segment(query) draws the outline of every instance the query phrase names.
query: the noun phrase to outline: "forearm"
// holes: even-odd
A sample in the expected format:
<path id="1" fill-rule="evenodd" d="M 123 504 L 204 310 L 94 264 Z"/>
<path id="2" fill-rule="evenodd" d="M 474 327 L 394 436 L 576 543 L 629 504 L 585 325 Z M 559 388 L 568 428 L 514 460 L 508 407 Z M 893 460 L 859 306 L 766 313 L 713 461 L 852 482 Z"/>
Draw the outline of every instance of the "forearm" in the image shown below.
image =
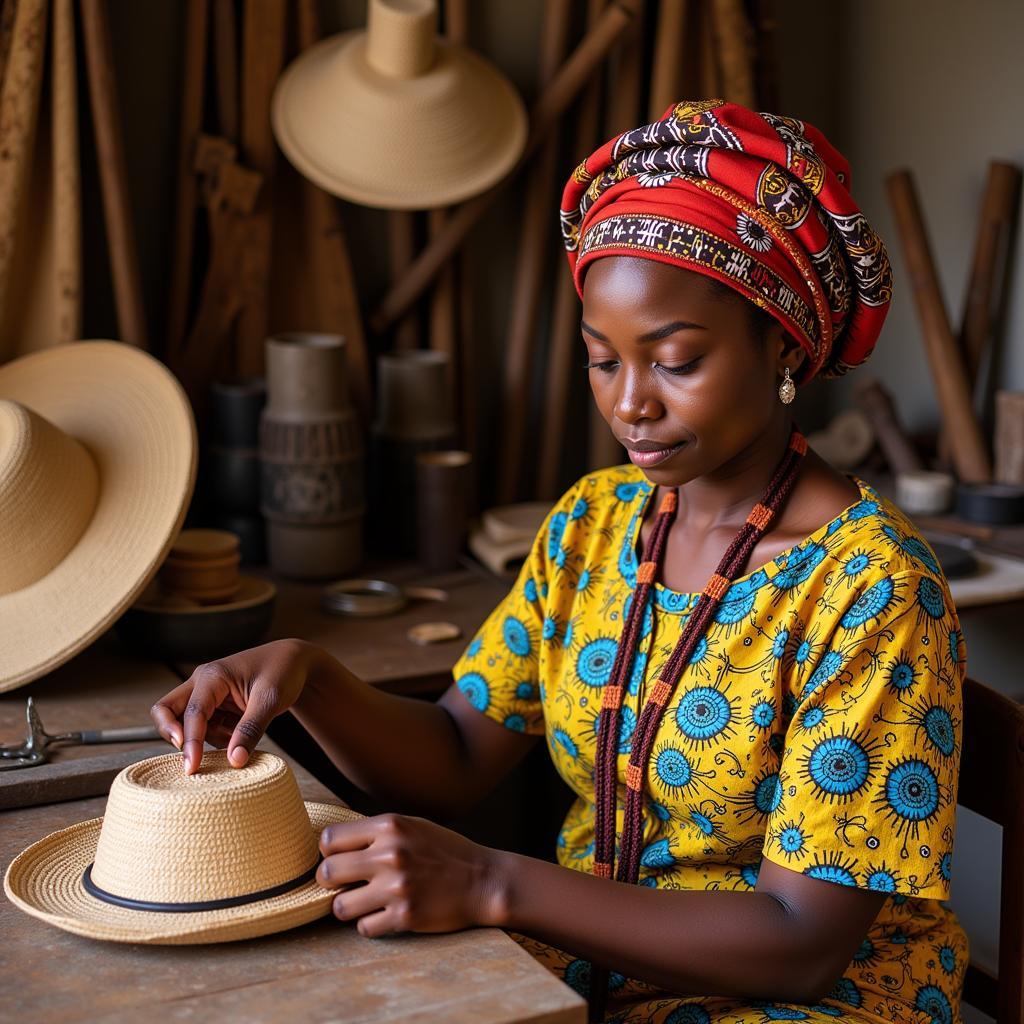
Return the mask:
<path id="1" fill-rule="evenodd" d="M 829 976 L 828 960 L 797 926 L 793 911 L 769 893 L 720 890 L 663 890 L 611 882 L 572 869 L 515 854 L 496 853 L 494 870 L 494 917 L 489 923 L 529 935 L 580 957 L 680 994 L 750 997 L 793 1002 L 813 1002 L 827 992 L 836 978 Z"/>
<path id="2" fill-rule="evenodd" d="M 472 773 L 468 771 L 463 743 L 454 720 L 445 709 L 435 703 L 388 694 L 360 679 L 325 651 L 318 648 L 312 652 L 310 675 L 292 712 L 349 781 L 367 793 L 401 811 L 427 815 L 447 815 L 461 811 L 471 799 L 470 788 Z"/>

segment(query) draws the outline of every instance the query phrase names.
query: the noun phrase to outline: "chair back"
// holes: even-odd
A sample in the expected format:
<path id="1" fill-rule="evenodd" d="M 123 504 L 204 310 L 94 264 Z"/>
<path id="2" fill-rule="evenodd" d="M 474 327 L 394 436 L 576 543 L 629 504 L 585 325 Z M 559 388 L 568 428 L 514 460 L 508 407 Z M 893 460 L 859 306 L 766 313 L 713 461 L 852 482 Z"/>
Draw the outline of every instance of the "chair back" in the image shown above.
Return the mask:
<path id="1" fill-rule="evenodd" d="M 967 677 L 964 686 L 964 721 L 958 803 L 1002 826 L 998 977 L 973 961 L 969 964 L 964 985 L 964 1002 L 995 1018 L 998 1024 L 1024 1024 L 1024 706 L 972 679 Z"/>

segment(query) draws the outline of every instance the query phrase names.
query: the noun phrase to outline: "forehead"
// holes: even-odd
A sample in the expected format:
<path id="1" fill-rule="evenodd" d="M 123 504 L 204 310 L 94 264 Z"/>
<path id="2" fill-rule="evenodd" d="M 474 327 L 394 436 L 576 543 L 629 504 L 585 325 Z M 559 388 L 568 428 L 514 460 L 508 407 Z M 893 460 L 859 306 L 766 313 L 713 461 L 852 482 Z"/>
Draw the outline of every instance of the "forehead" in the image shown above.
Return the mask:
<path id="1" fill-rule="evenodd" d="M 596 259 L 586 270 L 583 287 L 584 317 L 648 314 L 655 316 L 673 316 L 702 322 L 699 317 L 719 319 L 745 315 L 747 302 L 744 297 L 706 275 L 674 265 L 647 258 L 615 255 Z"/>

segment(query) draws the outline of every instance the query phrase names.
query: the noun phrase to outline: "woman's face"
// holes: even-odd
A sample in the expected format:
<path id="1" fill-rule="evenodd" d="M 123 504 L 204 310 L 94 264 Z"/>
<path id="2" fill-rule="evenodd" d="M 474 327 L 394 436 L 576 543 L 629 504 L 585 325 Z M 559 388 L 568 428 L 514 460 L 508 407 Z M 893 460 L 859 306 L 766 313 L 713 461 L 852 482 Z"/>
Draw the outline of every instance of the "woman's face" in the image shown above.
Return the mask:
<path id="1" fill-rule="evenodd" d="M 674 487 L 696 478 L 711 475 L 765 437 L 774 443 L 778 433 L 770 428 L 789 421 L 777 392 L 783 363 L 794 372 L 804 354 L 776 323 L 763 342 L 754 336 L 744 300 L 721 295 L 703 275 L 644 258 L 611 256 L 598 259 L 588 268 L 584 281 L 582 333 L 589 355 L 589 379 L 599 410 L 620 442 L 653 441 L 662 446 L 681 446 L 656 464 L 631 451 L 630 457 L 654 483 Z"/>

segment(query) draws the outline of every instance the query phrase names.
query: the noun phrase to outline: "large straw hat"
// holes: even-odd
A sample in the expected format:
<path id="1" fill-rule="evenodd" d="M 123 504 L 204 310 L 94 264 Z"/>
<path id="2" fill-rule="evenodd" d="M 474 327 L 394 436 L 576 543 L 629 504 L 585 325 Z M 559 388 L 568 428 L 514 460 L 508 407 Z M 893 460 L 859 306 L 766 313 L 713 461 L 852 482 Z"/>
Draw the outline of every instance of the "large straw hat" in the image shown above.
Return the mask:
<path id="1" fill-rule="evenodd" d="M 321 887 L 314 877 L 319 861 L 319 834 L 326 825 L 362 817 L 348 808 L 303 800 L 289 766 L 278 756 L 257 749 L 243 768 L 230 767 L 224 750 L 206 751 L 196 774 L 184 774 L 181 754 L 173 753 L 141 761 L 122 770 L 112 783 L 104 817 L 78 823 L 39 840 L 16 857 L 5 872 L 4 891 L 13 903 L 29 914 L 65 930 L 97 939 L 171 945 L 208 943 L 249 938 L 291 928 L 328 914 L 335 891 Z"/>
<path id="2" fill-rule="evenodd" d="M 524 149 L 528 123 L 522 100 L 504 76 L 470 50 L 435 37 L 437 8 L 436 0 L 368 0 L 368 28 L 331 37 L 308 49 L 285 70 L 277 85 L 272 104 L 272 124 L 277 140 L 289 159 L 303 175 L 327 191 L 361 204 L 392 209 L 427 209 L 455 203 L 483 192 L 508 172 Z"/>
<path id="3" fill-rule="evenodd" d="M 9 690 L 54 669 L 89 644 L 127 608 L 156 571 L 184 520 L 196 475 L 196 431 L 189 402 L 174 376 L 157 360 L 135 348 L 118 342 L 94 341 L 62 345 L 0 365 L 0 691 Z"/>

